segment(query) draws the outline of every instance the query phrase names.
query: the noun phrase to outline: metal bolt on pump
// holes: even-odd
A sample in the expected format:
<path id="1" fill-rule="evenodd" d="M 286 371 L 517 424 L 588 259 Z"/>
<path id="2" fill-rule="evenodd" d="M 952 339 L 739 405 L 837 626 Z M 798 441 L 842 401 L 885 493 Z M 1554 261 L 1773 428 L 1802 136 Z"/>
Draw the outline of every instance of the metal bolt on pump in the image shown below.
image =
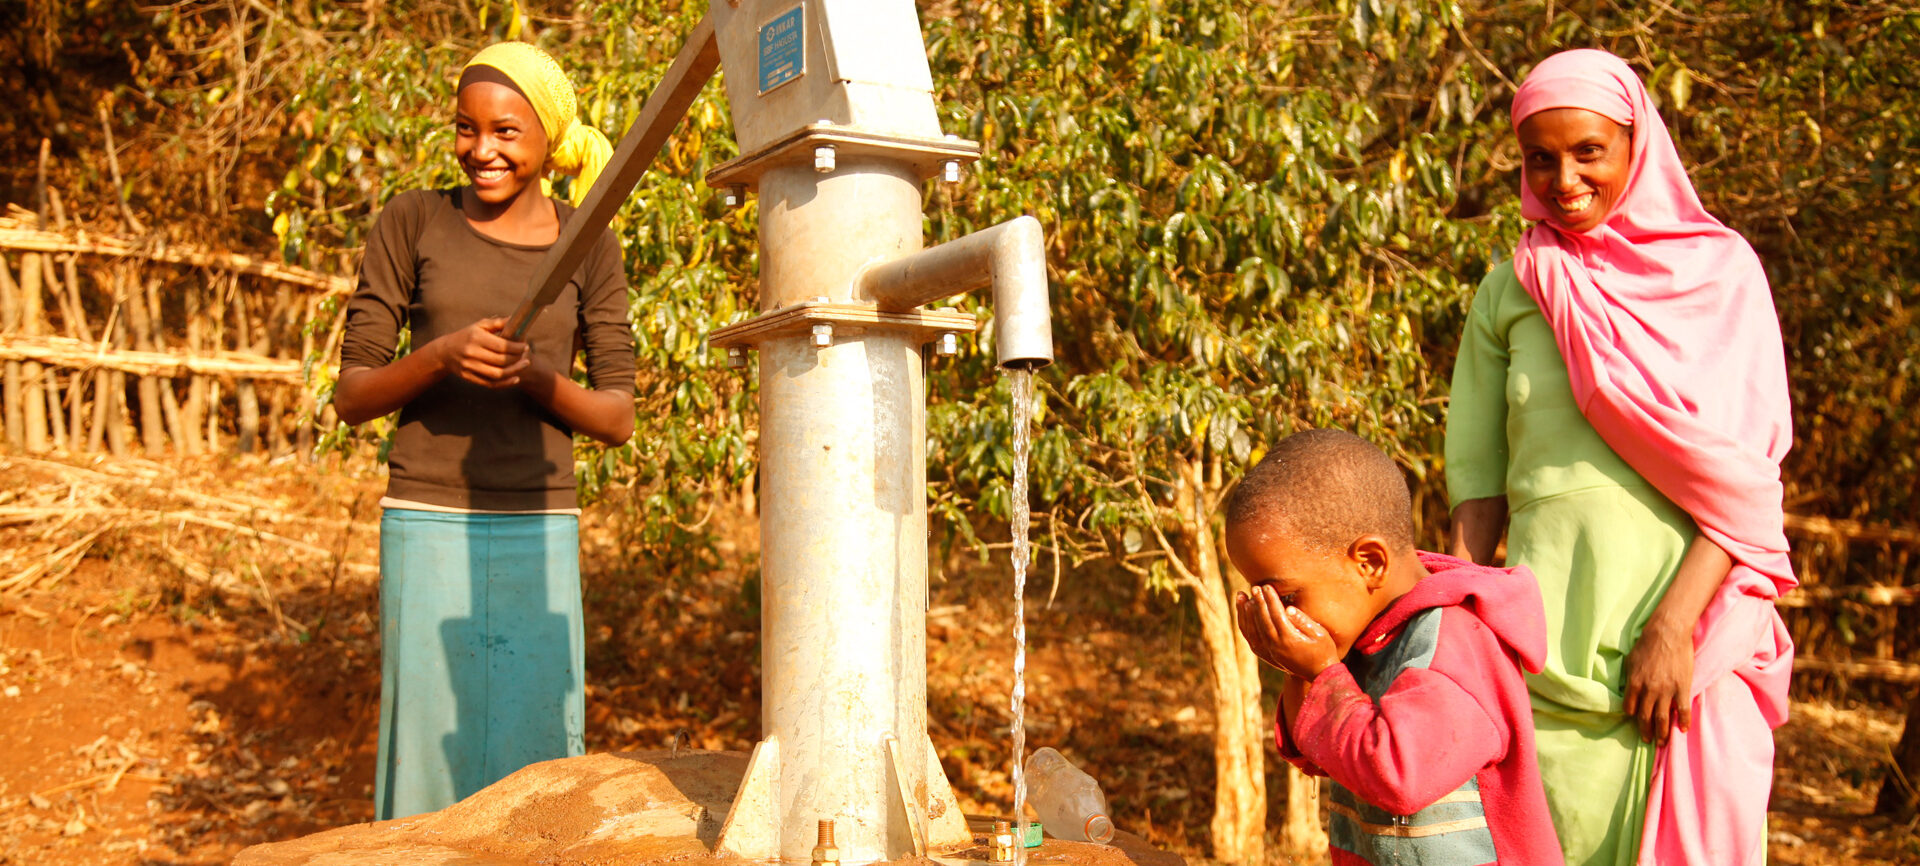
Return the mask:
<path id="1" fill-rule="evenodd" d="M 1011 829 L 1010 823 L 1006 821 L 995 821 L 993 825 L 993 832 L 990 842 L 989 862 L 1003 863 L 1012 862 L 1015 858 L 1015 842 Z"/>
<path id="2" fill-rule="evenodd" d="M 748 365 L 748 361 L 745 349 L 738 347 L 730 347 L 727 352 L 729 367 L 733 369 L 745 369 Z"/>
<path id="3" fill-rule="evenodd" d="M 957 183 L 960 179 L 961 166 L 957 160 L 949 160 L 944 163 L 943 172 L 943 178 L 946 183 Z"/>
<path id="4" fill-rule="evenodd" d="M 815 147 L 814 156 L 814 166 L 816 171 L 822 173 L 832 173 L 836 167 L 836 148 L 829 145 Z"/>
<path id="5" fill-rule="evenodd" d="M 732 185 L 727 188 L 725 194 L 725 205 L 730 208 L 737 207 L 745 203 L 745 187 L 741 185 Z"/>
<path id="6" fill-rule="evenodd" d="M 941 356 L 952 356 L 957 354 L 958 348 L 957 335 L 949 332 L 940 335 L 936 344 L 936 353 Z"/>
<path id="7" fill-rule="evenodd" d="M 831 346 L 833 342 L 833 329 L 832 324 L 815 324 L 811 329 L 813 345 L 818 348 L 826 348 Z"/>
<path id="8" fill-rule="evenodd" d="M 812 866 L 836 866 L 841 859 L 835 843 L 834 820 L 821 818 L 818 822 L 818 842 L 812 853 Z"/>

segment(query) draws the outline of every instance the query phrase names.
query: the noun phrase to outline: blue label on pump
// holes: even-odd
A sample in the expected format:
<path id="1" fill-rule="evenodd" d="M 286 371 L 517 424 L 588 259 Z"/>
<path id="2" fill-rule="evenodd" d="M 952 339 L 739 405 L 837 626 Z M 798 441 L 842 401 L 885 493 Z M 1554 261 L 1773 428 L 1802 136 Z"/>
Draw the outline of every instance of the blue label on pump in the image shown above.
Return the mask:
<path id="1" fill-rule="evenodd" d="M 805 74 L 804 2 L 780 14 L 759 28 L 759 92 L 763 94 Z"/>

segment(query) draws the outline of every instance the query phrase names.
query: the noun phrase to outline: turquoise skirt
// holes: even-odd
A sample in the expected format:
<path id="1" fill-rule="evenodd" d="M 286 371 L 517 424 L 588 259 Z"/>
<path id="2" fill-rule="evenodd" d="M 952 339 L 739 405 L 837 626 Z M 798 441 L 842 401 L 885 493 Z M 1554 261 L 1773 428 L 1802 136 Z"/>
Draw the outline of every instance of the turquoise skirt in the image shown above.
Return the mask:
<path id="1" fill-rule="evenodd" d="M 578 558 L 578 519 L 575 515 L 446 513 L 388 508 L 382 516 L 380 607 L 382 639 L 382 685 L 375 793 L 377 818 L 383 820 L 442 809 L 531 763 L 582 754 L 584 719 L 584 633 Z"/>

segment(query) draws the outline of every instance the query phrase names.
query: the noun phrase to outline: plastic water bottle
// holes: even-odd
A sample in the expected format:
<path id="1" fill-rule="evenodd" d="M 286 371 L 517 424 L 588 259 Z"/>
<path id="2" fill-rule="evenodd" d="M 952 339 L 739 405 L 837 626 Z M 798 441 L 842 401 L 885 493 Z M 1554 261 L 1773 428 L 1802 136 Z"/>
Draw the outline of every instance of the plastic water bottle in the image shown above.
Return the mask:
<path id="1" fill-rule="evenodd" d="M 1050 746 L 1035 751 L 1027 760 L 1025 771 L 1029 801 L 1049 834 L 1061 839 L 1106 844 L 1113 839 L 1115 831 L 1109 816 L 1107 801 L 1097 782 Z"/>

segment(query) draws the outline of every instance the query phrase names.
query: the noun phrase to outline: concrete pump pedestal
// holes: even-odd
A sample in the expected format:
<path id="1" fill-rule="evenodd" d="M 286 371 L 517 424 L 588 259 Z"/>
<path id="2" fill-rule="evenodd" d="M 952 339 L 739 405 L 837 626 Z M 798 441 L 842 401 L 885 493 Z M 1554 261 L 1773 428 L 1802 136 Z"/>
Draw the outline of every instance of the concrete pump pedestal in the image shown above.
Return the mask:
<path id="1" fill-rule="evenodd" d="M 763 862 L 714 855 L 713 847 L 747 767 L 746 753 L 681 750 L 677 755 L 664 750 L 583 756 L 534 764 L 440 812 L 334 829 L 294 840 L 248 847 L 234 861 L 235 866 L 622 866 L 675 862 L 722 866 Z M 1185 866 L 1183 857 L 1152 848 L 1123 831 L 1110 846 L 1050 839 L 1029 853 L 1030 866 Z M 881 862 L 935 866 L 957 866 L 987 859 L 985 819 L 969 819 L 976 847 L 933 856 Z"/>

